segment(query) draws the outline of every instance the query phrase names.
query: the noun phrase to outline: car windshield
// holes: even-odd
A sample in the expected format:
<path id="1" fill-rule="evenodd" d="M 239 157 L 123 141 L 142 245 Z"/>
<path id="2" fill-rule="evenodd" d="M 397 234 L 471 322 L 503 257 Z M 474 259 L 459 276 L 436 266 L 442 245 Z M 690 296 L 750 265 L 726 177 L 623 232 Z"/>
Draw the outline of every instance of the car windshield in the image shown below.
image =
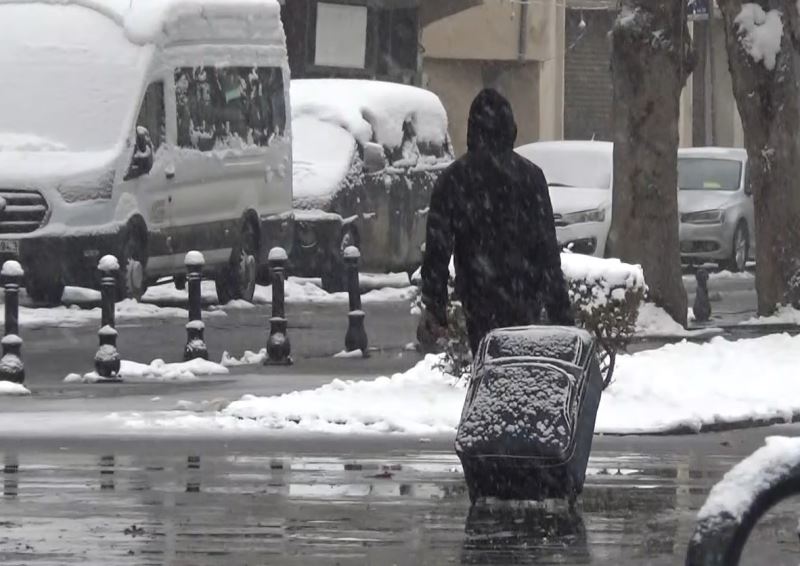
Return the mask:
<path id="1" fill-rule="evenodd" d="M 109 149 L 120 141 L 127 118 L 136 111 L 135 101 L 139 96 L 141 62 L 144 50 L 128 42 L 121 27 L 99 12 L 75 5 L 31 4 L 0 4 L 0 74 L 2 81 L 0 92 L 0 151 L 85 151 Z"/>
<path id="2" fill-rule="evenodd" d="M 540 167 L 543 171 L 550 187 L 570 187 L 604 189 L 610 189 L 612 176 L 612 164 L 611 155 L 592 149 L 571 149 L 541 146 L 529 146 L 518 149 L 519 153 Z"/>
<path id="3" fill-rule="evenodd" d="M 681 190 L 708 190 L 735 191 L 740 188 L 742 162 L 737 160 L 725 159 L 697 158 L 680 158 L 678 165 L 678 185 Z"/>

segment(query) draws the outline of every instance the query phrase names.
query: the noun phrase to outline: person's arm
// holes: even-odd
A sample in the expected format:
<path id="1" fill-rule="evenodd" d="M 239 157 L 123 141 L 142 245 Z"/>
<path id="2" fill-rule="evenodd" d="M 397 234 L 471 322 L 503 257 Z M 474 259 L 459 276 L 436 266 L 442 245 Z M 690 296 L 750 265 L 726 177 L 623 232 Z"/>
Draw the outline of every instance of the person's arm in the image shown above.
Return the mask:
<path id="1" fill-rule="evenodd" d="M 453 250 L 453 236 L 451 206 L 452 195 L 450 193 L 448 180 L 450 176 L 448 171 L 439 177 L 432 193 L 427 221 L 425 249 L 421 271 L 422 283 L 421 289 L 423 303 L 426 309 L 442 327 L 447 325 L 447 316 L 449 265 Z"/>
<path id="2" fill-rule="evenodd" d="M 575 320 L 570 301 L 566 282 L 561 267 L 561 249 L 557 240 L 553 210 L 547 183 L 543 173 L 539 173 L 535 181 L 540 214 L 539 223 L 542 239 L 540 251 L 542 261 L 542 279 L 541 294 L 550 323 L 571 326 L 575 324 Z"/>

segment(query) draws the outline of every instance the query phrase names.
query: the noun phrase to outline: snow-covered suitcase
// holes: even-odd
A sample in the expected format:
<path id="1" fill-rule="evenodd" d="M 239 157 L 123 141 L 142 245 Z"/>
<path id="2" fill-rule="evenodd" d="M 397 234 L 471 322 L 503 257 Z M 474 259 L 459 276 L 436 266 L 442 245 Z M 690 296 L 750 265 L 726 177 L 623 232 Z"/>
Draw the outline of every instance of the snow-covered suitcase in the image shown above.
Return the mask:
<path id="1" fill-rule="evenodd" d="M 477 353 L 470 383 L 456 437 L 456 451 L 461 461 L 472 502 L 481 497 L 522 500 L 573 499 L 582 491 L 592 442 L 596 415 L 602 390 L 602 380 L 593 337 L 585 330 L 569 327 L 531 326 L 494 330 L 484 338 Z"/>

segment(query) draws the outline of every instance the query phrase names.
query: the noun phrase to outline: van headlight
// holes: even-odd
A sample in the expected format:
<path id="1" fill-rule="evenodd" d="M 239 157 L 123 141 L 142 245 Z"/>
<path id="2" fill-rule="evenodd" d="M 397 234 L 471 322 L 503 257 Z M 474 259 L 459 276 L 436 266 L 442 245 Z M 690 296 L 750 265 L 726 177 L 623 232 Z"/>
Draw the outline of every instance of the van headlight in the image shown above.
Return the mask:
<path id="1" fill-rule="evenodd" d="M 561 223 L 565 225 L 586 223 L 597 222 L 601 222 L 605 221 L 606 214 L 605 209 L 597 209 L 584 211 L 561 215 Z"/>
<path id="2" fill-rule="evenodd" d="M 694 212 L 681 214 L 680 218 L 682 223 L 691 224 L 721 224 L 724 220 L 724 210 L 708 210 L 704 211 Z"/>

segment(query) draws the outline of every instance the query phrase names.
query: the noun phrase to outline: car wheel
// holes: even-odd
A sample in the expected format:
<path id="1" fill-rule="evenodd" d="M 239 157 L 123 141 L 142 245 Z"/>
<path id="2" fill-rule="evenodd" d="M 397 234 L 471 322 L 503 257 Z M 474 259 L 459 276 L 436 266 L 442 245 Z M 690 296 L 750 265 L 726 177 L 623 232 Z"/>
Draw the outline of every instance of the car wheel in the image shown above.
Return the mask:
<path id="1" fill-rule="evenodd" d="M 233 300 L 242 299 L 252 303 L 258 272 L 258 237 L 256 231 L 251 222 L 248 221 L 243 225 L 239 240 L 234 247 L 229 263 L 218 272 L 215 278 L 216 289 L 219 303 L 224 305 Z"/>
<path id="2" fill-rule="evenodd" d="M 26 280 L 26 291 L 31 300 L 37 304 L 43 304 L 47 306 L 55 306 L 61 303 L 65 286 L 60 275 L 54 275 L 35 275 L 29 276 Z"/>
<path id="3" fill-rule="evenodd" d="M 733 238 L 731 256 L 723 265 L 724 268 L 734 272 L 741 272 L 745 270 L 749 254 L 749 231 L 746 223 L 742 220 L 737 226 Z"/>
<path id="4" fill-rule="evenodd" d="M 338 248 L 336 257 L 332 258 L 328 269 L 322 275 L 322 286 L 325 291 L 329 293 L 347 291 L 346 270 L 343 259 L 343 254 L 345 249 L 350 246 L 359 246 L 360 242 L 357 230 L 353 227 L 347 227 L 343 229 Z"/>
<path id="5" fill-rule="evenodd" d="M 146 239 L 141 228 L 129 226 L 127 230 L 119 261 L 120 266 L 119 279 L 117 290 L 117 299 L 133 299 L 139 302 L 149 286 L 146 271 L 148 257 Z"/>

